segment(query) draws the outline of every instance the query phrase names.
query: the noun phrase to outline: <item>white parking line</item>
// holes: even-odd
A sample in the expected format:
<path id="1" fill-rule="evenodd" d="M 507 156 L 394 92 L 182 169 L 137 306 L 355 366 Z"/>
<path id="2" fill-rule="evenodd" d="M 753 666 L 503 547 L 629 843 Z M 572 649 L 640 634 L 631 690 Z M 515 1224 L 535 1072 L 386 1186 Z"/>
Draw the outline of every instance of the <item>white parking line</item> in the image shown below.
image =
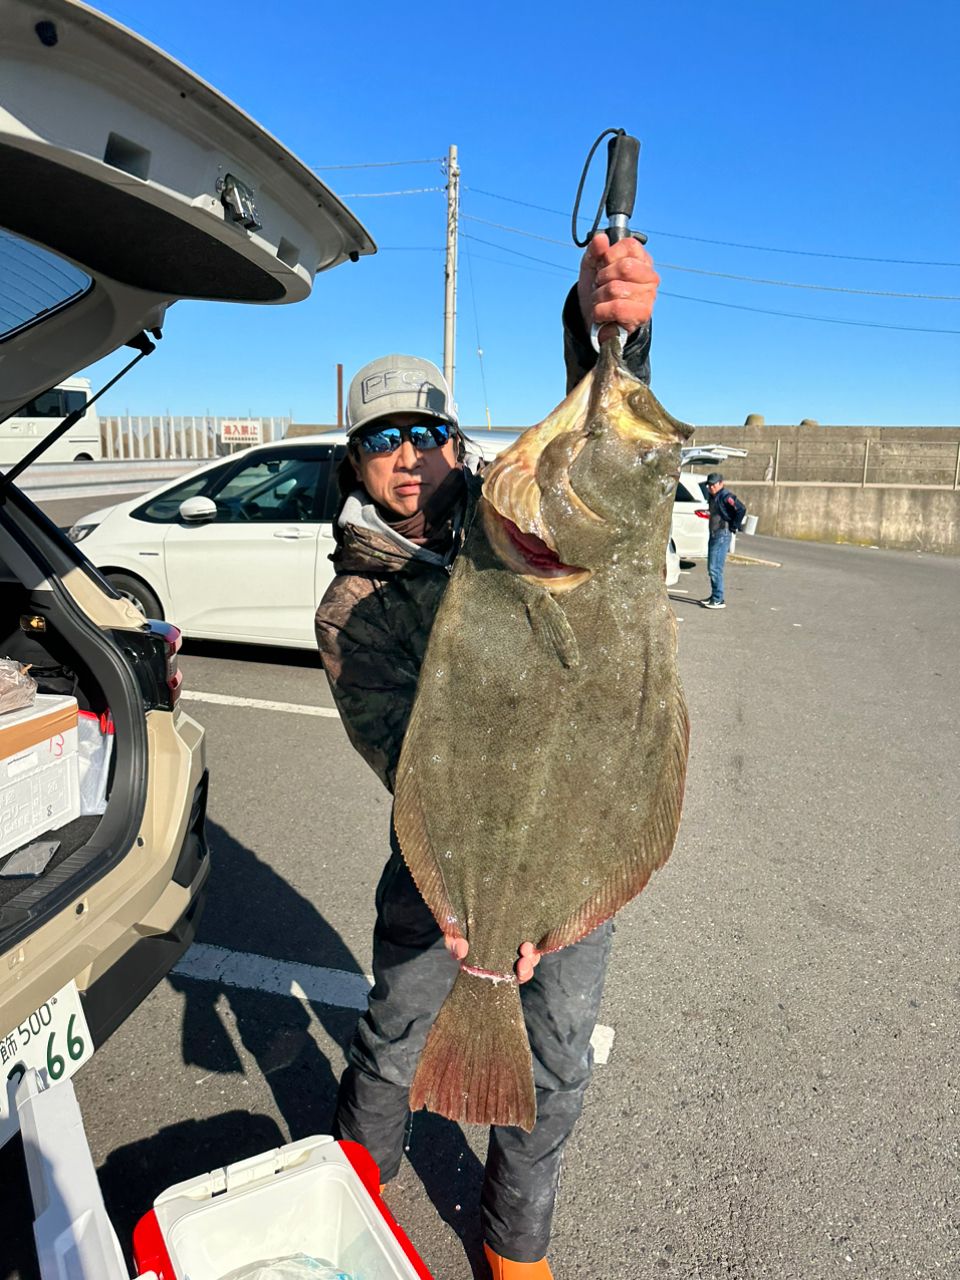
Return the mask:
<path id="1" fill-rule="evenodd" d="M 182 689 L 180 695 L 181 699 L 198 701 L 222 705 L 247 707 L 265 710 L 333 718 L 339 718 L 339 712 L 334 708 L 319 707 L 307 704 L 298 704 L 269 700 L 250 698 L 186 689 Z"/>
<path id="2" fill-rule="evenodd" d="M 227 986 L 285 996 L 337 1007 L 365 1010 L 372 977 L 329 968 L 273 959 L 252 953 L 244 953 L 202 943 L 194 943 L 172 972 L 177 975 Z M 596 1064 L 607 1064 L 615 1033 L 612 1028 L 597 1025 L 591 1038 Z"/>
<path id="3" fill-rule="evenodd" d="M 372 979 L 365 975 L 294 962 L 279 961 L 252 953 L 243 953 L 195 942 L 172 972 L 179 975 L 239 988 L 286 996 L 333 1006 L 365 1010 Z"/>
<path id="4" fill-rule="evenodd" d="M 607 1064 L 615 1035 L 613 1028 L 597 1024 L 591 1037 L 591 1041 L 594 1051 L 594 1060 L 596 1064 L 603 1065 Z"/>

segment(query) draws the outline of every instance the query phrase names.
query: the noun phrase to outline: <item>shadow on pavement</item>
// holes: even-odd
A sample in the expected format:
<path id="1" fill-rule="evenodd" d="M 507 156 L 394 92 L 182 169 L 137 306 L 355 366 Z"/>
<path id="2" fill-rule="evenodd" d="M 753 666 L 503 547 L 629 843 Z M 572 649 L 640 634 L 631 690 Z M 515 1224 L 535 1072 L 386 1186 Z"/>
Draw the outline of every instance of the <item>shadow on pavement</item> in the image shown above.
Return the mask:
<path id="1" fill-rule="evenodd" d="M 283 647 L 191 639 L 184 638 L 182 651 L 185 655 L 204 658 L 313 669 L 320 670 L 321 664 L 318 650 Z"/>
<path id="2" fill-rule="evenodd" d="M 199 1173 L 293 1139 L 332 1132 L 338 1077 L 314 1036 L 313 1020 L 345 1052 L 357 1021 L 357 1011 L 173 975 L 167 980 L 185 999 L 182 1039 L 183 1062 L 212 1073 L 241 1075 L 244 1069 L 224 1019 L 224 1005 L 234 1020 L 241 1043 L 255 1060 L 271 1092 L 290 1139 L 283 1136 L 275 1122 L 259 1149 L 243 1134 L 243 1150 L 224 1147 L 207 1163 L 194 1158 L 197 1144 L 180 1149 L 180 1163 L 156 1164 L 156 1168 L 183 1168 L 183 1151 L 191 1151 L 191 1170 Z M 199 940 L 230 949 L 248 951 L 275 959 L 328 967 L 358 974 L 364 972 L 341 937 L 309 899 L 295 890 L 266 862 L 215 823 L 208 824 L 213 860 L 211 885 Z M 422 1111 L 413 1118 L 406 1155 L 436 1211 L 460 1239 L 477 1277 L 487 1277 L 481 1244 L 478 1211 L 483 1168 L 458 1125 Z M 128 1163 L 135 1159 L 138 1146 L 149 1147 L 186 1126 L 174 1126 L 154 1138 L 126 1149 Z M 211 1147 L 221 1134 L 214 1127 Z M 159 1157 L 175 1154 L 161 1147 Z"/>
<path id="3" fill-rule="evenodd" d="M 126 1255 L 132 1265 L 132 1236 L 137 1222 L 151 1207 L 156 1196 L 177 1182 L 253 1156 L 283 1144 L 285 1139 L 276 1121 L 271 1117 L 242 1110 L 234 1110 L 203 1119 L 192 1119 L 163 1128 L 154 1135 L 114 1150 L 97 1171 L 107 1212 Z"/>

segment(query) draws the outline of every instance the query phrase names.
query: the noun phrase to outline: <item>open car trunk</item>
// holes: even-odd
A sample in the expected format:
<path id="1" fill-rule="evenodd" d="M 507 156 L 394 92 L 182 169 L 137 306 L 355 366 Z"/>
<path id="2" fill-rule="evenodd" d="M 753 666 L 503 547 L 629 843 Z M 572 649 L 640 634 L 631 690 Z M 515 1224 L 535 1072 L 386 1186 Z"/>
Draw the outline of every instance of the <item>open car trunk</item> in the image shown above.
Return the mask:
<path id="1" fill-rule="evenodd" d="M 143 648 L 144 635 L 105 632 L 93 625 L 66 590 L 55 567 L 44 559 L 38 541 L 25 536 L 24 523 L 47 520 L 15 490 L 0 510 L 0 658 L 11 658 L 29 666 L 40 693 L 75 696 L 81 710 L 111 715 L 115 728 L 106 809 L 102 815 L 83 815 L 63 826 L 32 836 L 28 840 L 57 840 L 61 846 L 39 876 L 0 879 L 0 951 L 6 951 L 52 914 L 83 893 L 135 844 L 143 813 L 147 781 L 145 765 L 147 758 L 143 691 L 124 647 Z M 9 858 L 0 859 L 0 873 Z"/>

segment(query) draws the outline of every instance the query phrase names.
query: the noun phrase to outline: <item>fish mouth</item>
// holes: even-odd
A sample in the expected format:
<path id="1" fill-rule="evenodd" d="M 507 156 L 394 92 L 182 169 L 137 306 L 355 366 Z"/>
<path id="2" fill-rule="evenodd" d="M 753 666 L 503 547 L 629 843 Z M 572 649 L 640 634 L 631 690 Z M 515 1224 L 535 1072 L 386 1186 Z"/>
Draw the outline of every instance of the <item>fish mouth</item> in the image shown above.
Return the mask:
<path id="1" fill-rule="evenodd" d="M 591 576 L 591 571 L 577 566 L 564 564 L 555 547 L 534 532 L 522 529 L 515 521 L 499 512 L 490 502 L 481 499 L 481 514 L 489 543 L 497 556 L 510 570 L 526 580 L 537 582 L 553 591 L 564 591 L 580 585 Z"/>
<path id="2" fill-rule="evenodd" d="M 576 587 L 592 576 L 593 569 L 563 561 L 563 549 L 594 564 L 594 548 L 601 546 L 606 527 L 615 528 L 620 517 L 615 505 L 607 502 L 602 483 L 590 482 L 581 462 L 583 450 L 615 437 L 623 443 L 627 455 L 645 458 L 676 447 L 691 430 L 668 415 L 645 386 L 620 363 L 613 343 L 604 343 L 598 364 L 544 421 L 530 428 L 484 471 L 481 505 L 485 530 L 493 551 L 513 572 L 540 582 L 554 593 Z"/>
<path id="3" fill-rule="evenodd" d="M 538 466 L 543 450 L 562 434 L 571 437 L 570 460 L 577 455 L 585 442 L 581 427 L 588 401 L 590 379 L 586 378 L 546 420 L 526 432 L 485 471 L 480 509 L 488 540 L 497 557 L 513 572 L 554 592 L 561 592 L 580 585 L 592 575 L 591 570 L 563 562 L 552 531 L 543 517 Z M 591 521 L 601 520 L 579 500 L 566 479 L 565 487 L 570 505 Z"/>

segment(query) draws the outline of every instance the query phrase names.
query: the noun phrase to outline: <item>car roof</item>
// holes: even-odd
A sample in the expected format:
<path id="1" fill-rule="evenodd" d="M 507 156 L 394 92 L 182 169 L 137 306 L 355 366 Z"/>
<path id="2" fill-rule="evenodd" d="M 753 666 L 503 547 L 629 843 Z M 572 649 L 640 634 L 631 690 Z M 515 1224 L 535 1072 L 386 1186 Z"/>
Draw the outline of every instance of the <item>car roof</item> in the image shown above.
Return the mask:
<path id="1" fill-rule="evenodd" d="M 186 297 L 260 303 L 296 302 L 310 295 L 315 273 L 377 249 L 370 235 L 344 203 L 281 144 L 241 110 L 181 64 L 127 28 L 75 0 L 0 0 L 0 171 L 0 278 L 27 281 L 27 296 L 0 288 L 0 420 L 40 393 L 146 331 L 159 330 L 171 303 Z"/>

